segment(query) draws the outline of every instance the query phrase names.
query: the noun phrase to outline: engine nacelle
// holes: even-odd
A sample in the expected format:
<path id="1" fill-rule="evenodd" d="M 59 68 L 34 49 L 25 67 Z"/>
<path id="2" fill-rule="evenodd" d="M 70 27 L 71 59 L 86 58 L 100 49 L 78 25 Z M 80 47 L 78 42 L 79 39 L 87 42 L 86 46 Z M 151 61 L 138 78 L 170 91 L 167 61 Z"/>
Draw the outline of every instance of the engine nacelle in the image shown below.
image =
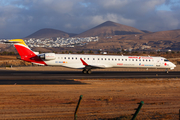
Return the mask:
<path id="1" fill-rule="evenodd" d="M 52 60 L 56 59 L 56 57 L 55 53 L 43 53 L 45 54 L 41 54 L 37 55 L 39 56 L 39 58 L 46 60 Z"/>

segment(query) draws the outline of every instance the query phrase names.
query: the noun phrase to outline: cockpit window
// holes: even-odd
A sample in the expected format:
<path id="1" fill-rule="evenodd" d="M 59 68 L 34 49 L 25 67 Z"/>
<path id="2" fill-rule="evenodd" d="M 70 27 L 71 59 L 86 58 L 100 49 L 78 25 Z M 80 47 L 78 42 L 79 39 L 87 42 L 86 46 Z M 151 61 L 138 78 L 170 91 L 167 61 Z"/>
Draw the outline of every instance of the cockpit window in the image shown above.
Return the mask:
<path id="1" fill-rule="evenodd" d="M 166 62 L 170 61 L 168 59 L 164 59 L 165 63 Z"/>

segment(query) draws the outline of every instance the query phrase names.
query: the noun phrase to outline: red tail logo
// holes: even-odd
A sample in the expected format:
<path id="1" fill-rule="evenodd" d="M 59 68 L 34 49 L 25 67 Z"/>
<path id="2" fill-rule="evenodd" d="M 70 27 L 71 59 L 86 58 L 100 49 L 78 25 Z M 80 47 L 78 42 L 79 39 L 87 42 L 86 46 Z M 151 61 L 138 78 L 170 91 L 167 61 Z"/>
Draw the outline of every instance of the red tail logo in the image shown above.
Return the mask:
<path id="1" fill-rule="evenodd" d="M 16 39 L 12 40 L 9 40 L 10 43 L 14 43 L 14 45 L 16 49 L 21 57 L 21 61 L 22 60 L 35 63 L 40 64 L 47 65 L 44 61 L 37 56 L 25 43 L 22 39 Z"/>

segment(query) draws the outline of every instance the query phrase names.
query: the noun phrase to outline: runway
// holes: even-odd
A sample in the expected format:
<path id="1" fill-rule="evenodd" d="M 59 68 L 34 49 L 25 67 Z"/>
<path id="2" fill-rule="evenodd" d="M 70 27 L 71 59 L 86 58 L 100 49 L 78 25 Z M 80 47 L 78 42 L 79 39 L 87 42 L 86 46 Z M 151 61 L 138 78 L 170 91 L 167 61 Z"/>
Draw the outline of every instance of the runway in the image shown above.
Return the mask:
<path id="1" fill-rule="evenodd" d="M 157 71 L 151 71 L 139 72 L 133 71 L 129 72 L 125 71 L 114 72 L 108 71 L 93 71 L 92 74 L 83 74 L 79 71 L 21 71 L 1 70 L 0 73 L 0 84 L 84 84 L 78 81 L 75 81 L 75 79 L 113 79 L 132 78 L 180 78 L 180 71 L 170 71 L 169 73 Z"/>

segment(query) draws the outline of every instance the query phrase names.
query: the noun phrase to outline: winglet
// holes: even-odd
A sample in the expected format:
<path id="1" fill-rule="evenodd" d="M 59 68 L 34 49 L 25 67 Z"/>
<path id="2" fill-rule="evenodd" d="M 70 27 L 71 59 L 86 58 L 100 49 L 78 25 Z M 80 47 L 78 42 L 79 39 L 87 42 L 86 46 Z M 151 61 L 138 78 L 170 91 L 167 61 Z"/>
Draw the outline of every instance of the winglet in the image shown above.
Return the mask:
<path id="1" fill-rule="evenodd" d="M 81 57 L 80 59 L 83 64 L 84 65 L 88 66 L 88 65 Z"/>

